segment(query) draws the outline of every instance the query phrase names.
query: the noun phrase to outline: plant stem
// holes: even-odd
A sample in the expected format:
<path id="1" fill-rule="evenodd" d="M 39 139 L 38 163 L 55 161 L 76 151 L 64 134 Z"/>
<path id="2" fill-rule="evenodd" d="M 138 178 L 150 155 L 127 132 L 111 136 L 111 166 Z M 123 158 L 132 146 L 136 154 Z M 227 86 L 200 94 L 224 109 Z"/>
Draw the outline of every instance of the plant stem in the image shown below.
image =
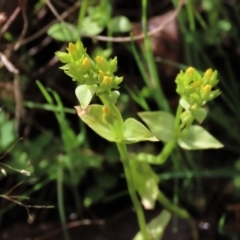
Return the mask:
<path id="1" fill-rule="evenodd" d="M 139 226 L 144 240 L 149 240 L 145 218 L 143 210 L 140 202 L 135 191 L 134 182 L 134 180 L 131 171 L 126 145 L 121 143 L 117 143 L 117 147 L 120 154 L 124 169 L 125 174 L 127 181 L 128 188 L 129 194 L 130 196 L 136 212 Z"/>
<path id="2" fill-rule="evenodd" d="M 166 143 L 163 148 L 159 155 L 158 154 L 157 159 L 156 163 L 158 164 L 162 164 L 165 163 L 165 162 L 169 156 L 172 152 L 176 145 L 176 141 L 171 141 L 167 143 Z"/>
<path id="3" fill-rule="evenodd" d="M 144 213 L 142 207 L 135 190 L 134 181 L 131 171 L 127 149 L 126 144 L 120 143 L 116 143 L 119 152 L 123 165 L 126 178 L 127 181 L 128 191 L 135 209 L 137 216 L 137 218 L 141 233 L 144 240 L 149 240 L 145 218 Z M 112 131 L 114 131 L 117 138 L 121 139 L 123 135 L 123 124 L 124 124 L 121 113 L 119 111 L 115 106 L 114 104 L 109 103 L 107 99 L 103 96 L 99 96 L 104 105 L 108 107 L 111 113 L 115 115 L 116 120 L 114 124 L 115 125 L 110 126 L 112 127 Z"/>
<path id="4" fill-rule="evenodd" d="M 59 165 L 58 172 L 57 184 L 58 204 L 59 213 L 60 217 L 62 226 L 63 227 L 64 237 L 65 240 L 70 240 L 70 237 L 68 231 L 66 227 L 66 220 L 64 207 L 63 192 L 63 173 L 61 168 Z"/>
<path id="5" fill-rule="evenodd" d="M 164 208 L 165 208 L 171 212 L 184 219 L 187 219 L 189 222 L 190 226 L 192 230 L 193 238 L 194 240 L 198 240 L 198 233 L 197 228 L 195 222 L 191 217 L 189 213 L 184 209 L 183 209 L 172 203 L 171 202 L 163 193 L 159 190 L 158 200 Z"/>
<path id="6" fill-rule="evenodd" d="M 178 131 L 181 119 L 181 114 L 183 110 L 182 106 L 180 104 L 179 102 L 176 114 L 175 123 L 175 131 L 177 132 Z"/>
<path id="7" fill-rule="evenodd" d="M 162 109 L 167 112 L 171 112 L 171 109 L 162 89 L 161 83 L 159 78 L 159 74 L 158 74 L 154 57 L 149 36 L 147 34 L 148 29 L 147 22 L 147 5 L 148 1 L 146 0 L 142 0 L 142 25 L 144 36 L 144 54 L 145 58 L 148 68 L 148 70 L 153 82 L 152 91 L 154 95 L 153 95 L 160 109 Z"/>
<path id="8" fill-rule="evenodd" d="M 184 209 L 180 208 L 176 205 L 172 203 L 171 202 L 159 189 L 158 200 L 161 204 L 164 207 L 168 210 L 175 214 L 184 219 L 189 219 L 190 217 L 189 213 Z"/>
<path id="9" fill-rule="evenodd" d="M 80 32 L 82 28 L 82 23 L 85 15 L 86 13 L 88 1 L 87 0 L 83 0 L 82 3 L 82 4 L 79 10 L 78 20 L 77 27 Z"/>
<path id="10" fill-rule="evenodd" d="M 177 144 L 177 140 L 173 140 L 165 144 L 162 150 L 158 156 L 157 157 L 157 164 L 163 164 L 167 159 L 173 151 L 173 150 Z M 182 106 L 179 103 L 177 110 L 175 121 L 175 127 L 174 125 L 176 136 L 180 135 L 179 134 L 179 127 L 181 120 L 181 114 L 183 110 Z"/>

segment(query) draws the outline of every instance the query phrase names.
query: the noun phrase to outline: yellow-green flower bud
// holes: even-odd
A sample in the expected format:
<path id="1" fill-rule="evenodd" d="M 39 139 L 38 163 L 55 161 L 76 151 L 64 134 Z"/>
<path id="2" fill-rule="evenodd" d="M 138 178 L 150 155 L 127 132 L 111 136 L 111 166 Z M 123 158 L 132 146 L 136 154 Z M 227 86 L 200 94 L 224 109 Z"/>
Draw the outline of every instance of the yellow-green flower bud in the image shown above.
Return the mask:
<path id="1" fill-rule="evenodd" d="M 59 60 L 64 63 L 67 63 L 71 61 L 71 55 L 70 55 L 67 53 L 58 51 L 58 52 L 55 53 Z"/>
<path id="2" fill-rule="evenodd" d="M 82 66 L 85 71 L 88 71 L 90 67 L 90 61 L 88 57 L 85 57 L 82 62 Z"/>
<path id="3" fill-rule="evenodd" d="M 74 60 L 78 60 L 80 57 L 77 50 L 76 45 L 72 43 L 69 43 L 69 44 L 68 48 L 67 48 L 73 59 Z"/>
<path id="4" fill-rule="evenodd" d="M 191 74 L 191 75 L 195 72 L 195 68 L 191 67 L 189 67 L 186 71 L 187 74 Z"/>
<path id="5" fill-rule="evenodd" d="M 76 48 L 78 52 L 79 53 L 85 55 L 86 53 L 86 51 L 81 41 L 79 39 L 76 43 Z"/>
<path id="6" fill-rule="evenodd" d="M 95 59 L 98 66 L 100 70 L 104 71 L 105 72 L 109 71 L 108 70 L 108 63 L 105 58 L 101 57 L 102 56 L 97 56 Z"/>
<path id="7" fill-rule="evenodd" d="M 200 80 L 198 80 L 190 84 L 191 90 L 192 88 L 195 92 L 197 88 L 199 88 L 201 84 L 202 84 Z"/>
<path id="8" fill-rule="evenodd" d="M 112 78 L 108 76 L 104 76 L 103 80 L 103 84 L 108 85 L 110 85 L 112 82 Z"/>
<path id="9" fill-rule="evenodd" d="M 122 82 L 123 78 L 124 77 L 114 77 L 113 81 L 114 87 L 116 87 Z"/>
<path id="10" fill-rule="evenodd" d="M 103 81 L 103 79 L 106 74 L 101 70 L 99 70 L 100 79 Z"/>
<path id="11" fill-rule="evenodd" d="M 200 92 L 201 96 L 201 97 L 204 101 L 208 101 L 209 96 L 211 91 L 211 85 L 207 84 L 208 85 L 203 86 Z"/>
<path id="12" fill-rule="evenodd" d="M 207 70 L 206 70 L 204 74 L 204 78 L 205 78 L 209 79 L 212 75 L 213 72 L 211 68 Z"/>
<path id="13" fill-rule="evenodd" d="M 177 85 L 176 91 L 182 98 L 183 99 L 188 102 L 191 106 L 195 104 L 198 108 L 202 106 L 203 104 L 220 94 L 219 90 L 216 93 L 212 94 L 212 87 L 216 85 L 218 82 L 217 75 L 217 71 L 214 71 L 210 68 L 205 71 L 204 75 L 202 75 L 196 70 L 192 67 L 189 67 L 185 72 L 181 71 L 180 72 L 177 76 L 175 81 Z"/>
<path id="14" fill-rule="evenodd" d="M 212 69 L 207 69 L 209 70 L 206 70 L 202 79 L 203 84 L 209 84 L 211 78 L 213 73 Z"/>
<path id="15" fill-rule="evenodd" d="M 117 57 L 116 57 L 113 59 L 109 60 L 109 68 L 112 73 L 116 71 L 117 67 Z"/>
<path id="16" fill-rule="evenodd" d="M 209 79 L 209 83 L 212 87 L 218 84 L 219 80 L 217 78 L 217 73 L 218 75 L 217 71 L 214 71 L 211 76 L 210 81 Z"/>

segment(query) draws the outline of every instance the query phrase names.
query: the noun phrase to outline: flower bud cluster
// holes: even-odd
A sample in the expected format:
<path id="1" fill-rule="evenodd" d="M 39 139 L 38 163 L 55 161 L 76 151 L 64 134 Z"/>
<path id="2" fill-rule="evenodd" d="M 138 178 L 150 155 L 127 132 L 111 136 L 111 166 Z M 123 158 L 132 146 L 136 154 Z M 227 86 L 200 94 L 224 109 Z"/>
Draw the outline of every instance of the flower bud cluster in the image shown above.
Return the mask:
<path id="1" fill-rule="evenodd" d="M 64 72 L 80 85 L 86 84 L 87 85 L 97 85 L 98 87 L 97 93 L 105 92 L 113 89 L 117 89 L 119 84 L 121 83 L 123 78 L 121 77 L 114 76 L 114 72 L 116 71 L 117 67 L 117 59 L 116 57 L 112 59 L 108 60 L 101 56 L 97 56 L 93 61 L 86 52 L 86 50 L 81 42 L 79 40 L 76 44 L 70 43 L 67 49 L 68 52 L 57 52 L 56 54 L 61 62 L 66 64 L 60 68 L 64 70 Z"/>
<path id="2" fill-rule="evenodd" d="M 203 76 L 195 69 L 193 67 L 189 67 L 185 72 L 181 71 L 176 78 L 177 89 L 176 90 L 179 95 L 193 108 L 197 109 L 202 106 L 207 102 L 215 98 L 220 95 L 220 90 L 213 90 L 213 87 L 217 85 L 219 81 L 217 78 L 217 71 L 212 71 L 212 69 L 207 69 Z"/>

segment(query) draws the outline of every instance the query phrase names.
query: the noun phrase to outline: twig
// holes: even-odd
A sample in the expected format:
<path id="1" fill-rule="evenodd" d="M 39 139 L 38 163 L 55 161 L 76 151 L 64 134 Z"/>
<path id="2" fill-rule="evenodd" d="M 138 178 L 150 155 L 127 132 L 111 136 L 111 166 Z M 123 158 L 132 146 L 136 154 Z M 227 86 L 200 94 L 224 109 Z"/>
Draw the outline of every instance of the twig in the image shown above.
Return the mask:
<path id="1" fill-rule="evenodd" d="M 21 41 L 21 45 L 19 46 L 22 46 L 34 40 L 44 34 L 48 29 L 48 28 L 58 21 L 56 18 L 55 20 L 50 23 L 34 34 L 29 37 L 24 39 Z M 80 6 L 80 4 L 81 3 L 77 2 L 72 7 L 68 9 L 60 15 L 62 19 L 65 19 L 66 18 L 72 13 L 76 10 L 76 8 Z"/>
<path id="2" fill-rule="evenodd" d="M 18 6 L 14 11 L 13 13 L 9 18 L 1 29 L 0 34 L 0 39 L 1 37 L 7 30 L 17 16 L 21 10 L 22 9 Z"/>
<path id="3" fill-rule="evenodd" d="M 45 1 L 49 8 L 57 19 L 58 19 L 59 22 L 64 22 L 64 21 L 61 16 L 61 15 L 58 14 L 58 13 L 52 4 L 50 0 L 45 0 Z"/>
<path id="4" fill-rule="evenodd" d="M 91 36 L 83 34 L 84 37 L 87 37 L 102 41 L 115 42 L 127 42 L 140 40 L 144 39 L 144 33 L 131 37 L 112 37 L 97 35 L 99 36 Z M 147 35 L 150 36 L 151 36 L 161 31 L 169 24 L 175 19 L 185 3 L 185 1 L 183 0 L 181 0 L 179 3 L 178 7 L 176 8 L 174 12 L 165 23 L 148 32 Z M 58 14 L 56 10 L 50 2 L 50 0 L 46 0 L 46 2 L 53 13 L 60 22 L 64 22 L 63 21 L 62 17 Z"/>
<path id="5" fill-rule="evenodd" d="M 3 158 L 14 148 L 18 141 L 20 141 L 24 138 L 19 138 L 12 146 L 12 147 L 5 152 L 0 158 L 0 160 Z"/>
<path id="6" fill-rule="evenodd" d="M 83 35 L 86 37 L 90 37 L 97 40 L 103 41 L 120 42 L 125 42 L 136 41 L 144 39 L 144 33 L 141 34 L 137 35 L 136 35 L 132 37 L 111 37 L 103 36 L 99 35 L 95 37 L 91 36 Z M 174 12 L 164 24 L 160 25 L 154 29 L 148 32 L 147 33 L 148 36 L 151 36 L 161 31 L 176 18 L 182 8 L 185 3 L 184 1 L 180 1 L 180 2 L 178 6 L 175 10 Z"/>
<path id="7" fill-rule="evenodd" d="M 19 70 L 12 64 L 2 52 L 0 52 L 0 58 L 2 62 L 9 72 L 13 73 L 14 74 L 19 74 Z"/>
<path id="8" fill-rule="evenodd" d="M 28 21 L 26 13 L 26 6 L 25 2 L 26 4 L 25 0 L 20 0 L 22 1 L 19 1 L 20 6 L 21 5 L 20 7 L 22 11 L 23 23 L 23 28 L 19 38 L 18 39 L 18 40 L 15 45 L 14 48 L 15 51 L 20 47 L 22 39 L 23 39 L 26 34 L 28 27 Z"/>

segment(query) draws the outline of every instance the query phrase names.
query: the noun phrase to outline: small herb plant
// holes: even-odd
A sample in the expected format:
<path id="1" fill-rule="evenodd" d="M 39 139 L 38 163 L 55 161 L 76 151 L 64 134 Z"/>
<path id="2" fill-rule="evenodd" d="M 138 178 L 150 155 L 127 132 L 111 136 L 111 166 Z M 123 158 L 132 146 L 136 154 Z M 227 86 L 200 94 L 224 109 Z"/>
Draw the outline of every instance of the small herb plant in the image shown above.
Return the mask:
<path id="1" fill-rule="evenodd" d="M 201 124 L 207 116 L 207 111 L 204 107 L 205 104 L 220 95 L 219 89 L 214 89 L 218 83 L 217 72 L 209 68 L 203 75 L 191 66 L 186 71 L 182 71 L 176 76 L 177 92 L 180 96 L 180 100 L 175 116 L 169 113 L 161 111 L 150 112 L 142 112 L 138 114 L 147 127 L 137 120 L 133 118 L 123 119 L 121 114 L 116 106 L 117 100 L 120 94 L 118 90 L 123 78 L 113 75 L 117 68 L 117 58 L 106 60 L 103 56 L 98 56 L 94 59 L 90 58 L 81 42 L 78 40 L 76 44 L 70 43 L 67 48 L 68 52 L 57 52 L 56 54 L 61 62 L 66 64 L 60 68 L 75 81 L 77 82 L 77 87 L 75 93 L 79 101 L 80 105 L 75 107 L 79 117 L 84 122 L 98 134 L 108 141 L 116 143 L 123 165 L 129 192 L 131 198 L 137 215 L 140 231 L 134 238 L 136 240 L 142 239 L 146 240 L 155 239 L 160 239 L 163 233 L 163 229 L 167 224 L 170 218 L 170 213 L 165 210 L 147 225 L 144 216 L 142 205 L 147 209 L 153 209 L 156 201 L 161 203 L 166 209 L 175 214 L 190 221 L 195 239 L 197 239 L 197 234 L 190 216 L 188 212 L 171 203 L 164 195 L 158 187 L 159 182 L 159 178 L 152 169 L 150 164 L 163 164 L 168 158 L 177 145 L 184 149 L 191 150 L 195 150 L 213 148 L 220 148 L 224 146 L 201 126 L 193 123 L 196 121 Z M 142 141 L 160 141 L 164 142 L 164 146 L 160 153 L 156 156 L 148 153 L 130 154 L 127 149 L 127 144 L 133 144 Z M 94 95 L 98 96 L 103 104 L 90 104 Z M 139 202 L 138 194 L 141 199 L 141 203 Z"/>
<path id="2" fill-rule="evenodd" d="M 108 32 L 108 34 L 129 32 L 131 28 L 130 21 L 124 16 L 118 16 L 112 17 L 112 8 L 109 0 L 101 0 L 97 5 L 92 1 L 87 0 L 83 0 L 79 9 L 78 19 L 76 24 L 69 23 L 64 21 L 59 17 L 61 23 L 56 23 L 51 26 L 47 31 L 48 35 L 55 39 L 62 41 L 76 41 L 80 35 L 89 36 L 95 36 L 99 34 L 106 28 Z"/>

